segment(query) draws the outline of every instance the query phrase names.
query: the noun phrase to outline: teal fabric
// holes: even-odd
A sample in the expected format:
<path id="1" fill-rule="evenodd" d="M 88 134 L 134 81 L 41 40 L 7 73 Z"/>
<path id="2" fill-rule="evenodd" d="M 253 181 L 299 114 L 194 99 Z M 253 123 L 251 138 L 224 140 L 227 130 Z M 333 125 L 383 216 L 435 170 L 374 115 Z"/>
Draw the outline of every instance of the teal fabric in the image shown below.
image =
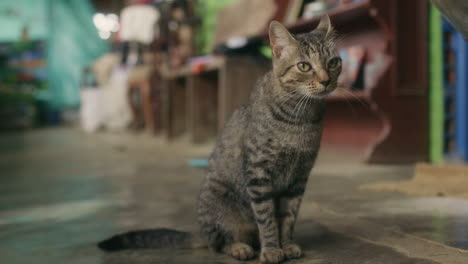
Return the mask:
<path id="1" fill-rule="evenodd" d="M 0 0 L 0 42 L 19 42 L 22 31 L 27 26 L 29 38 L 33 40 L 45 40 L 47 49 L 47 73 L 48 89 L 38 90 L 35 97 L 49 102 L 52 107 L 59 109 L 75 107 L 79 105 L 80 95 L 80 81 L 82 68 L 88 65 L 108 50 L 108 44 L 100 38 L 92 20 L 95 11 L 89 0 Z"/>
<path id="2" fill-rule="evenodd" d="M 47 8 L 48 0 L 0 0 L 0 23 L 1 27 L 0 36 L 0 42 L 15 42 L 20 39 L 23 28 L 27 27 L 30 39 L 35 40 L 42 40 L 46 38 L 48 31 Z"/>
<path id="3" fill-rule="evenodd" d="M 91 63 L 101 55 L 109 50 L 106 42 L 100 38 L 92 20 L 94 12 L 94 10 L 89 0 L 48 0 L 49 24 L 49 33 L 47 41 L 48 53 L 48 57 L 49 91 L 48 95 L 50 103 L 57 108 L 61 109 L 66 108 L 75 107 L 79 105 L 80 97 L 80 82 L 82 69 Z"/>

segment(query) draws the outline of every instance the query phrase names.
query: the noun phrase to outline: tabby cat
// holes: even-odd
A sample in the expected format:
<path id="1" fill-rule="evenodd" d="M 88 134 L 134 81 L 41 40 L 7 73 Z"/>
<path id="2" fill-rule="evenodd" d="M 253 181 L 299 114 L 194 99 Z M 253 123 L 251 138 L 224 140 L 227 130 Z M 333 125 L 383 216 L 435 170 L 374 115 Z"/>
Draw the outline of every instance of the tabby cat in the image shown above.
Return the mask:
<path id="1" fill-rule="evenodd" d="M 337 82 L 341 69 L 341 60 L 338 55 L 335 44 L 335 35 L 328 16 L 324 16 L 316 29 L 309 33 L 298 35 L 291 35 L 285 27 L 276 21 L 271 22 L 269 29 L 270 42 L 273 53 L 273 69 L 258 82 L 250 98 L 249 103 L 236 110 L 226 125 L 209 160 L 209 168 L 198 199 L 198 220 L 200 227 L 200 236 L 174 230 L 162 229 L 136 231 L 116 236 L 99 244 L 102 249 L 109 251 L 130 248 L 185 247 L 199 247 L 206 246 L 229 255 L 239 260 L 248 260 L 255 257 L 255 249 L 260 249 L 259 258 L 262 263 L 279 263 L 286 259 L 301 258 L 301 248 L 293 241 L 293 231 L 307 180 L 319 150 L 325 106 L 324 98 L 337 87 Z"/>

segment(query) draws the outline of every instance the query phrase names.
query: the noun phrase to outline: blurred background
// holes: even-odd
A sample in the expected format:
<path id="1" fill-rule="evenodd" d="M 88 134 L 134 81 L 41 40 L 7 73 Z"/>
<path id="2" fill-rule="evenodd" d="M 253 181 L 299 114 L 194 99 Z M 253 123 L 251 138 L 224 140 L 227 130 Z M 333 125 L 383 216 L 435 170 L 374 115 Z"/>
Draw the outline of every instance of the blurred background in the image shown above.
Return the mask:
<path id="1" fill-rule="evenodd" d="M 362 247 L 364 252 L 342 260 L 350 247 L 343 244 L 336 245 L 328 239 L 317 258 L 335 263 L 362 263 L 362 258 L 371 258 L 378 263 L 396 263 L 389 260 L 401 259 L 401 263 L 420 263 L 408 256 L 426 259 L 439 263 L 467 263 L 468 235 L 468 167 L 468 46 L 463 37 L 429 1 L 422 0 L 117 0 L 1 0 L 0 6 L 0 194 L 0 258 L 5 257 L 11 263 L 50 263 L 51 258 L 69 263 L 116 262 L 114 258 L 101 256 L 93 246 L 99 240 L 120 231 L 162 226 L 196 230 L 194 202 L 209 154 L 225 122 L 239 105 L 246 103 L 257 79 L 272 67 L 267 28 L 271 20 L 281 21 L 292 33 L 305 33 L 314 30 L 322 14 L 328 13 L 339 37 L 338 48 L 343 61 L 340 88 L 328 97 L 321 153 L 304 205 L 304 218 L 316 223 L 310 228 L 306 219 L 300 228 L 303 242 L 351 235 L 316 215 L 317 206 L 341 213 L 355 216 L 360 225 L 393 226 L 407 236 L 405 241 L 382 242 L 384 253 L 361 241 L 375 239 L 357 231 L 352 234 L 360 239 L 350 241 L 350 245 Z M 175 254 L 118 255 L 128 262 L 161 261 L 165 263 L 203 263 L 226 260 L 205 253 L 193 254 L 179 251 Z M 431 247 L 433 242 L 449 246 L 433 257 L 416 246 Z M 397 248 L 409 241 L 411 245 L 406 254 Z M 413 241 L 413 235 L 423 240 Z"/>
<path id="2" fill-rule="evenodd" d="M 341 88 L 330 97 L 323 142 L 328 146 L 355 150 L 365 161 L 381 163 L 407 163 L 419 161 L 468 160 L 466 76 L 466 44 L 458 32 L 425 0 L 402 4 L 374 1 L 304 1 L 300 0 L 258 2 L 226 0 L 188 1 L 61 1 L 57 0 L 17 1 L 6 0 L 1 3 L 0 19 L 4 29 L 0 36 L 1 75 L 0 82 L 1 131 L 24 131 L 42 127 L 72 125 L 90 133 L 106 130 L 119 131 L 145 131 L 174 141 L 181 135 L 187 135 L 194 144 L 214 139 L 225 121 L 238 105 L 245 103 L 256 79 L 269 69 L 271 53 L 268 43 L 267 26 L 270 20 L 282 21 L 294 34 L 307 32 L 315 28 L 320 14 L 329 13 L 339 35 L 339 50 L 345 62 L 340 80 Z"/>

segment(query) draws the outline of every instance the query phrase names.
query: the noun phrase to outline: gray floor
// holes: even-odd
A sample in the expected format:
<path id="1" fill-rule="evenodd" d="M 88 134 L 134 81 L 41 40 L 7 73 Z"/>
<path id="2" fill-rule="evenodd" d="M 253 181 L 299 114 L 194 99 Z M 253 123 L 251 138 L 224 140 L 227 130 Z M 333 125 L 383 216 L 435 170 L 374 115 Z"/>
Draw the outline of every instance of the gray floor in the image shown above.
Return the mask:
<path id="1" fill-rule="evenodd" d="M 86 135 L 75 129 L 50 129 L 24 133 L 0 134 L 0 263 L 239 263 L 225 256 L 204 250 L 145 250 L 106 254 L 96 249 L 95 242 L 118 232 L 153 227 L 166 227 L 195 231 L 195 199 L 204 170 L 188 167 L 187 159 L 207 156 L 212 145 L 192 146 L 184 139 L 168 144 L 160 139 L 141 134 L 137 135 L 109 134 Z M 309 184 L 297 227 L 297 238 L 306 253 L 304 258 L 290 263 L 402 264 L 445 263 L 468 264 L 468 201 L 442 197 L 410 197 L 394 193 L 363 192 L 357 189 L 361 184 L 383 180 L 409 178 L 412 174 L 412 167 L 364 166 L 350 156 L 323 149 Z"/>

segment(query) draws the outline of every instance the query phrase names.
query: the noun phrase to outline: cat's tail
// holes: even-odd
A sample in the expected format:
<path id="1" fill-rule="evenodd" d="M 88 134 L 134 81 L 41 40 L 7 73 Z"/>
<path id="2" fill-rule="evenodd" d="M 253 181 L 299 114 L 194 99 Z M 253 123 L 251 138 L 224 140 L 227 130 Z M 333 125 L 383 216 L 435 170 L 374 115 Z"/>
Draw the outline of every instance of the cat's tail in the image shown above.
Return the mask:
<path id="1" fill-rule="evenodd" d="M 163 228 L 155 229 L 133 231 L 117 235 L 98 243 L 99 248 L 105 251 L 115 251 L 127 249 L 159 248 L 200 248 L 207 247 L 206 243 L 198 236 L 192 233 Z"/>

